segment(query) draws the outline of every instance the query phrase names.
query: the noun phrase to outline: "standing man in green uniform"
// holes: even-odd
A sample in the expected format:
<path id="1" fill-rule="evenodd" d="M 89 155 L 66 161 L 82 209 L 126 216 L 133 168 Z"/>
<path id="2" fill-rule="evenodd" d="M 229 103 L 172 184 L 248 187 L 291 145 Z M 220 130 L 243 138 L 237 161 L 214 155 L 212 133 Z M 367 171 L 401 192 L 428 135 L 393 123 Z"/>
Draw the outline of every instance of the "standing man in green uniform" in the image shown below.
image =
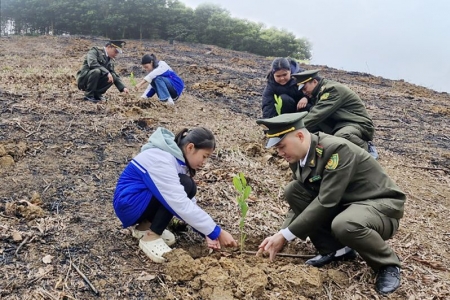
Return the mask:
<path id="1" fill-rule="evenodd" d="M 309 115 L 305 117 L 304 123 L 310 132 L 322 131 L 322 132 L 336 136 L 342 137 L 350 141 L 369 152 L 376 150 L 368 148 L 373 146 L 371 143 L 374 133 L 374 125 L 372 120 L 369 116 L 363 103 L 359 96 L 348 87 L 340 83 L 322 78 L 318 76 L 319 70 L 310 70 L 291 75 L 296 78 L 300 89 L 308 96 L 310 97 L 315 104 L 310 111 Z M 374 157 L 376 153 L 371 153 Z"/>
<path id="2" fill-rule="evenodd" d="M 268 251 L 272 260 L 282 248 L 286 241 L 290 241 L 297 237 L 303 239 L 309 237 L 320 254 L 307 261 L 309 265 L 321 267 L 334 261 L 356 258 L 356 251 L 377 274 L 376 289 L 379 293 L 386 294 L 394 291 L 400 286 L 400 262 L 398 257 L 385 241 L 395 234 L 399 226 L 399 220 L 403 215 L 405 195 L 389 177 L 375 159 L 366 151 L 345 139 L 320 132 L 313 134 L 306 129 L 304 122 L 307 118 L 307 112 L 280 115 L 269 119 L 258 119 L 257 123 L 265 126 L 268 139 L 267 147 L 276 147 L 278 154 L 287 160 L 293 173 L 293 180 L 286 186 L 284 195 L 290 207 L 287 217 L 279 232 L 267 238 L 261 243 L 259 252 Z"/>
<path id="3" fill-rule="evenodd" d="M 85 91 L 84 100 L 90 101 L 96 103 L 102 100 L 106 100 L 102 95 L 114 84 L 120 92 L 128 93 L 129 92 L 114 69 L 114 65 L 115 57 L 120 53 L 122 53 L 122 48 L 125 42 L 121 41 L 108 41 L 104 48 L 93 47 L 87 54 L 81 69 L 77 74 L 77 85 L 80 90 Z"/>

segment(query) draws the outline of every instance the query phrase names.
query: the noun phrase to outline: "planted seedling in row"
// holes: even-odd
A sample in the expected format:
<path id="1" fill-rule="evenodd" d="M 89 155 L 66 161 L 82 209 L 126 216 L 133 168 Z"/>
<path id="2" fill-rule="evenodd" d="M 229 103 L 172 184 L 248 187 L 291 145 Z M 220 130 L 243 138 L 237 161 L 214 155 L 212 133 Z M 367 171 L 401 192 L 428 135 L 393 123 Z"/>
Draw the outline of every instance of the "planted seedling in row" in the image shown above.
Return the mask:
<path id="1" fill-rule="evenodd" d="M 240 237 L 239 241 L 240 247 L 241 252 L 243 252 L 245 245 L 246 234 L 244 231 L 245 220 L 247 213 L 248 209 L 248 205 L 247 200 L 251 192 L 251 187 L 247 183 L 246 179 L 243 173 L 241 171 L 239 174 L 233 177 L 233 182 L 234 186 L 238 193 L 238 195 L 236 198 L 239 208 L 241 215 L 239 225 L 240 233 Z"/>
<path id="2" fill-rule="evenodd" d="M 275 108 L 278 115 L 281 115 L 282 104 L 283 104 L 281 96 L 274 95 L 275 103 Z"/>
<path id="3" fill-rule="evenodd" d="M 135 73 L 131 72 L 130 77 L 130 82 L 133 87 L 135 87 L 137 84 L 136 80 L 134 76 L 134 74 Z"/>

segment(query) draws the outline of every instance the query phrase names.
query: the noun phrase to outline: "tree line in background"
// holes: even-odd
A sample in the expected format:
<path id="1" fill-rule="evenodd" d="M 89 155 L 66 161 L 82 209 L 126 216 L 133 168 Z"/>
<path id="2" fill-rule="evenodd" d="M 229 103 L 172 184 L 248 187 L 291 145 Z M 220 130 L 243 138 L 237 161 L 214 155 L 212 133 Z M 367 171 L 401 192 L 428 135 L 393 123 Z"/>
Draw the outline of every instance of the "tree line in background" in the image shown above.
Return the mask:
<path id="1" fill-rule="evenodd" d="M 267 28 L 264 24 L 231 17 L 230 12 L 216 5 L 210 4 L 201 4 L 195 9 L 190 8 L 178 0 L 30 0 L 1 0 L 1 34 L 7 33 L 7 27 L 12 25 L 15 34 L 27 34 L 31 35 L 50 34 L 70 34 L 100 36 L 104 36 L 111 39 L 160 39 L 216 45 L 221 47 L 239 51 L 245 51 L 265 56 L 289 56 L 299 59 L 311 59 L 310 43 L 305 39 L 298 38 L 292 33 L 274 28 Z"/>

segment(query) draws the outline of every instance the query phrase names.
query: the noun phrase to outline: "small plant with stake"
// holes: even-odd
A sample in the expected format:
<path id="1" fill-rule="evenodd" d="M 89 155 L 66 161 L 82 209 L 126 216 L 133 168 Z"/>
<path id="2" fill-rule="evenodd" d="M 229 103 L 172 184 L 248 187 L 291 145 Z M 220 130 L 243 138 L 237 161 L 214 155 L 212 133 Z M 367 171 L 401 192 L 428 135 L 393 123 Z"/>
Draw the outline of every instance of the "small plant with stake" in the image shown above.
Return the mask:
<path id="1" fill-rule="evenodd" d="M 239 206 L 240 211 L 241 215 L 239 224 L 240 234 L 240 238 L 239 242 L 240 246 L 240 251 L 243 252 L 245 244 L 246 235 L 244 231 L 245 220 L 247 213 L 248 209 L 248 205 L 247 200 L 251 192 L 251 187 L 247 183 L 246 179 L 243 173 L 241 171 L 239 174 L 233 177 L 233 183 L 235 188 L 239 194 L 236 199 Z"/>

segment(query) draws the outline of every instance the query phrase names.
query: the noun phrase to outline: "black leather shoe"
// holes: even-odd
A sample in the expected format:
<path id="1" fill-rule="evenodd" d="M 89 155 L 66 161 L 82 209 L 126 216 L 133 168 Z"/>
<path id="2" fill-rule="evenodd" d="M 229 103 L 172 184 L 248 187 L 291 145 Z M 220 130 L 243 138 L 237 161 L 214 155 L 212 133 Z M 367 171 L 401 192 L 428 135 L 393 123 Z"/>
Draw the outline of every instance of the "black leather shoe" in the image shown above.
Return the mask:
<path id="1" fill-rule="evenodd" d="M 93 102 L 93 103 L 97 103 L 102 100 L 100 100 L 94 97 L 84 96 L 83 100 Z"/>
<path id="2" fill-rule="evenodd" d="M 355 259 L 357 257 L 357 253 L 353 249 L 348 252 L 344 254 L 339 256 L 335 256 L 337 252 L 333 252 L 323 256 L 322 255 L 318 255 L 315 257 L 306 261 L 306 264 L 319 268 L 324 266 L 334 261 L 342 261 Z"/>
<path id="3" fill-rule="evenodd" d="M 379 269 L 378 273 L 375 286 L 377 291 L 381 294 L 388 294 L 394 292 L 400 285 L 400 269 L 396 266 L 386 266 Z"/>

